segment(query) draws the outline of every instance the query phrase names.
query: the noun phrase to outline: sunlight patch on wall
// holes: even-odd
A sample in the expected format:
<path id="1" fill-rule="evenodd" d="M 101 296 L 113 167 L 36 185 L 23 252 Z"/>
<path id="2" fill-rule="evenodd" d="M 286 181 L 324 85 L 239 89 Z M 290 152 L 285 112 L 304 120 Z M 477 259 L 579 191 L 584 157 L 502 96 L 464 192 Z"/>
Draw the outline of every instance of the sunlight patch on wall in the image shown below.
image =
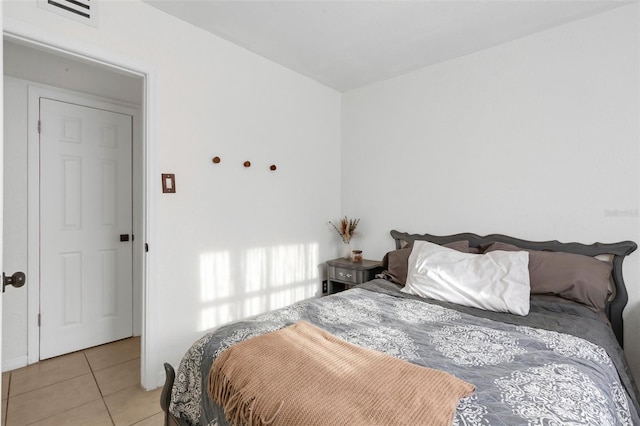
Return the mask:
<path id="1" fill-rule="evenodd" d="M 231 287 L 230 259 L 229 252 L 208 253 L 201 255 L 200 264 L 201 298 L 202 303 L 214 300 L 219 297 L 228 297 L 231 293 Z"/>
<path id="2" fill-rule="evenodd" d="M 318 253 L 318 245 L 314 244 L 306 245 L 301 244 L 297 245 L 289 245 L 273 247 L 271 250 L 270 281 L 273 286 L 284 286 L 288 284 L 304 281 L 310 279 L 317 278 L 317 269 Z M 310 263 L 314 263 L 314 267 L 310 267 Z"/>
<path id="3" fill-rule="evenodd" d="M 276 309 L 287 306 L 298 301 L 313 297 L 315 293 L 316 282 L 312 281 L 305 285 L 296 287 L 288 290 L 271 293 L 270 298 L 269 310 Z"/>
<path id="4" fill-rule="evenodd" d="M 264 312 L 264 307 L 266 303 L 266 295 L 262 295 L 264 296 L 259 296 L 247 298 L 244 302 L 244 312 L 243 312 L 245 316 L 251 316 L 259 314 Z"/>
<path id="5" fill-rule="evenodd" d="M 221 304 L 202 309 L 200 323 L 199 331 L 211 329 L 219 325 L 234 321 L 234 316 L 231 311 L 231 304 Z"/>
<path id="6" fill-rule="evenodd" d="M 256 248 L 240 252 L 236 257 L 233 252 L 225 251 L 202 254 L 200 260 L 201 310 L 199 330 L 204 331 L 226 323 L 262 313 L 289 305 L 295 302 L 319 295 L 318 269 L 319 255 L 319 247 L 317 243 L 295 244 Z"/>
<path id="7" fill-rule="evenodd" d="M 251 292 L 258 291 L 265 288 L 267 286 L 266 273 L 268 266 L 268 250 L 264 248 L 249 249 L 246 254 L 246 288 L 247 292 Z"/>

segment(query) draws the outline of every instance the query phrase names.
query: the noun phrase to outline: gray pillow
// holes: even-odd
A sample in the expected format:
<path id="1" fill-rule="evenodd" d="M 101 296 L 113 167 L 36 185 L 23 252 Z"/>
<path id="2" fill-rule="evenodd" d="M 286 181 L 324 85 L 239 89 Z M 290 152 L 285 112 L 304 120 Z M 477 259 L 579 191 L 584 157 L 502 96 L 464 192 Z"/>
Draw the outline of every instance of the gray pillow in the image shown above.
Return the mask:
<path id="1" fill-rule="evenodd" d="M 611 264 L 588 256 L 570 253 L 545 251 L 527 250 L 503 242 L 494 242 L 486 246 L 485 253 L 498 250 L 507 251 L 529 251 L 529 267 L 531 294 L 541 294 L 554 295 L 586 305 L 595 311 L 603 311 L 609 295 L 609 283 L 612 268 Z"/>

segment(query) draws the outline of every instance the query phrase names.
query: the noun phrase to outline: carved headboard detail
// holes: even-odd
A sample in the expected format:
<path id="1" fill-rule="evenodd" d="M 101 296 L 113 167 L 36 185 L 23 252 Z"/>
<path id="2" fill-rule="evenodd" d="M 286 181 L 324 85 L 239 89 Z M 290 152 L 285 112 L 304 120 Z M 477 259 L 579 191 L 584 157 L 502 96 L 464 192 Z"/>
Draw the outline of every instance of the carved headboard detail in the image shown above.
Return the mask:
<path id="1" fill-rule="evenodd" d="M 440 245 L 461 240 L 468 240 L 470 247 L 478 247 L 496 241 L 511 244 L 525 249 L 545 251 L 574 253 L 593 257 L 601 255 L 612 255 L 612 281 L 615 292 L 614 297 L 606 303 L 605 313 L 611 324 L 613 330 L 619 343 L 623 348 L 623 324 L 622 313 L 628 301 L 628 295 L 622 272 L 623 259 L 637 249 L 637 244 L 632 241 L 625 241 L 614 243 L 602 243 L 598 242 L 588 245 L 580 243 L 562 243 L 556 240 L 542 242 L 530 241 L 499 234 L 494 234 L 483 236 L 471 233 L 461 233 L 453 235 L 439 236 L 428 234 L 410 234 L 393 230 L 389 232 L 395 241 L 396 248 L 401 248 L 416 240 L 422 240 L 432 242 Z"/>

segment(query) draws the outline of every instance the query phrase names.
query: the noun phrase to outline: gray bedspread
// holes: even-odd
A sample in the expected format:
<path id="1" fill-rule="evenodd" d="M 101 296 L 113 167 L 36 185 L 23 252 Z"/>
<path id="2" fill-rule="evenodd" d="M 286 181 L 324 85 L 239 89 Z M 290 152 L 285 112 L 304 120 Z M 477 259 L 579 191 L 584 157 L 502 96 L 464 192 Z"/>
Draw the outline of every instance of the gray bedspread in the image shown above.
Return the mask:
<path id="1" fill-rule="evenodd" d="M 423 299 L 402 293 L 396 285 L 382 280 L 374 280 L 351 290 L 326 297 L 304 301 L 282 309 L 224 326 L 198 340 L 185 355 L 178 369 L 172 395 L 170 413 L 195 425 L 227 425 L 220 408 L 206 394 L 208 372 L 214 359 L 224 350 L 237 342 L 287 326 L 301 320 L 306 320 L 349 342 L 383 352 L 419 365 L 446 371 L 477 386 L 476 393 L 458 404 L 454 425 L 629 425 L 640 424 L 637 390 L 622 352 L 610 328 L 593 312 L 579 305 L 532 301 L 530 314 L 525 317 L 487 311 Z"/>

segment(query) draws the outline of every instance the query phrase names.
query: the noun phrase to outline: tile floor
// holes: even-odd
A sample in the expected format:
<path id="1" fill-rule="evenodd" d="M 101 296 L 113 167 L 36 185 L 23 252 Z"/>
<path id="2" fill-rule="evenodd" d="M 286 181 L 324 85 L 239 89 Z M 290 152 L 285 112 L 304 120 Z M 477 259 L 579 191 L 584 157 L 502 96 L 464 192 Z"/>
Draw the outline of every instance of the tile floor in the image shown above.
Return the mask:
<path id="1" fill-rule="evenodd" d="M 163 417 L 159 403 L 161 388 L 146 393 L 140 385 L 140 338 L 131 338 L 42 361 L 24 368 L 2 373 L 2 426 L 36 425 L 40 426 L 75 425 L 98 426 L 105 425 L 140 426 L 163 425 Z"/>

